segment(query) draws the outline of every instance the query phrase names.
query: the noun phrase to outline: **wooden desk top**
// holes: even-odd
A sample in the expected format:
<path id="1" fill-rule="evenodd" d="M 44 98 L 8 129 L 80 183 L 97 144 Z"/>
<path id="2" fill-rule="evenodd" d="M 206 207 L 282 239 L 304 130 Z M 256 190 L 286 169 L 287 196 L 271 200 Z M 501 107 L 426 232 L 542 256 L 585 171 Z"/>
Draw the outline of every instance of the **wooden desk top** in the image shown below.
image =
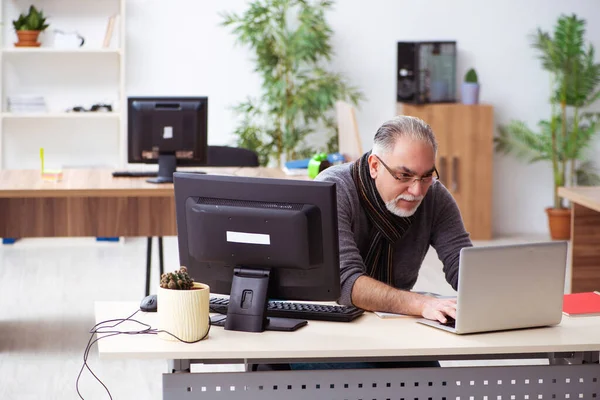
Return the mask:
<path id="1" fill-rule="evenodd" d="M 104 338 L 98 342 L 99 355 L 104 358 L 138 358 L 224 360 L 283 360 L 358 357 L 446 356 L 465 355 L 591 351 L 600 351 L 600 317 L 564 317 L 560 325 L 553 327 L 468 335 L 457 335 L 416 323 L 413 317 L 381 319 L 372 313 L 366 313 L 353 322 L 345 323 L 310 321 L 308 325 L 295 332 L 274 332 L 252 333 L 227 331 L 220 327 L 211 327 L 209 338 L 194 344 L 166 341 L 154 335 L 121 335 Z M 95 302 L 95 322 L 116 318 L 125 318 L 139 308 L 139 302 Z M 133 317 L 156 328 L 157 314 L 140 312 Z M 138 324 L 131 324 L 121 329 L 142 330 Z"/>
<path id="2" fill-rule="evenodd" d="M 558 190 L 558 195 L 563 198 L 567 199 L 572 202 L 579 204 L 583 206 L 594 210 L 600 212 L 600 187 L 596 186 L 581 186 L 579 187 L 560 187 Z"/>
<path id="3" fill-rule="evenodd" d="M 0 170 L 0 198 L 24 198 L 89 196 L 98 197 L 169 197 L 174 195 L 173 184 L 154 184 L 146 182 L 146 178 L 111 177 L 113 170 L 105 169 L 69 169 L 64 171 L 63 179 L 59 182 L 50 182 L 42 180 L 39 170 Z M 261 167 L 254 168 L 248 167 L 200 167 L 196 168 L 178 168 L 178 171 L 204 171 L 211 174 L 217 174 L 290 179 L 309 179 L 302 176 L 288 176 L 281 169 Z"/>

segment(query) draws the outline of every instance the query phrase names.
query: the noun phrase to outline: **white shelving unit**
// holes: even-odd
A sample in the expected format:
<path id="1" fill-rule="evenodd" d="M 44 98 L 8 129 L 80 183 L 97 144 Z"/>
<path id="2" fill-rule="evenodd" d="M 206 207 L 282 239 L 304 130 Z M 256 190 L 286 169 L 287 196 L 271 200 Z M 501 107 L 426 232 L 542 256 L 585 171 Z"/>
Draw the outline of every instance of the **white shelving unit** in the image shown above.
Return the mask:
<path id="1" fill-rule="evenodd" d="M 39 147 L 45 147 L 47 168 L 90 167 L 103 167 L 116 168 L 126 163 L 126 141 L 125 50 L 125 0 L 29 0 L 0 0 L 1 37 L 0 64 L 1 87 L 0 136 L 0 169 L 39 169 Z M 21 13 L 25 13 L 31 4 L 43 11 L 50 26 L 40 36 L 41 47 L 14 47 L 17 38 L 11 22 Z M 33 113 L 13 112 L 9 110 L 8 97 L 19 95 L 38 95 L 44 97 L 47 111 Z M 54 40 L 54 29 L 66 32 L 77 32 L 85 38 L 84 46 L 76 48 L 59 48 Z M 94 104 L 111 104 L 113 112 L 81 112 L 67 111 L 77 106 L 88 109 Z M 110 45 L 104 49 L 103 44 L 109 20 L 112 15 L 117 15 Z"/>

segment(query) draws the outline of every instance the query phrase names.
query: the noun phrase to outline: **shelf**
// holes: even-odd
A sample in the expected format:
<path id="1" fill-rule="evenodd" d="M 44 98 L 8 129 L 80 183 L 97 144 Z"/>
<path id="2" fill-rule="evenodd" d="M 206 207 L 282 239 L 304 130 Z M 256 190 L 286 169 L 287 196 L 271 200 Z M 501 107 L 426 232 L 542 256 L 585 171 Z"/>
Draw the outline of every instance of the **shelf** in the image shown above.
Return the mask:
<path id="1" fill-rule="evenodd" d="M 63 112 L 35 113 L 14 113 L 6 112 L 1 114 L 0 115 L 5 119 L 117 119 L 121 117 L 120 112 Z"/>
<path id="2" fill-rule="evenodd" d="M 121 49 L 91 48 L 63 49 L 58 48 L 44 47 L 8 47 L 3 49 L 2 48 L 2 52 L 8 54 L 45 54 L 49 53 L 56 54 L 121 54 Z"/>

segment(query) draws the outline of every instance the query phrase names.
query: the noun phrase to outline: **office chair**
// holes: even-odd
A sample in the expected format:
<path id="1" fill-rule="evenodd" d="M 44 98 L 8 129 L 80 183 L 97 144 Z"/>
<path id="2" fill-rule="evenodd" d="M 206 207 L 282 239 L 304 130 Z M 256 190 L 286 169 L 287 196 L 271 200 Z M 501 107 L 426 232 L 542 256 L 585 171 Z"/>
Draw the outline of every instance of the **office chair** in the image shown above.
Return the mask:
<path id="1" fill-rule="evenodd" d="M 259 167 L 259 159 L 257 153 L 249 149 L 225 146 L 208 146 L 206 167 Z M 146 296 L 150 295 L 150 280 L 151 268 L 152 246 L 152 237 L 147 237 L 147 255 L 146 278 Z M 164 258 L 163 237 L 158 237 L 159 265 L 159 281 L 164 271 Z"/>
<path id="2" fill-rule="evenodd" d="M 208 146 L 208 155 L 207 166 L 214 167 L 259 167 L 259 159 L 257 153 L 251 150 L 243 148 L 224 146 Z"/>

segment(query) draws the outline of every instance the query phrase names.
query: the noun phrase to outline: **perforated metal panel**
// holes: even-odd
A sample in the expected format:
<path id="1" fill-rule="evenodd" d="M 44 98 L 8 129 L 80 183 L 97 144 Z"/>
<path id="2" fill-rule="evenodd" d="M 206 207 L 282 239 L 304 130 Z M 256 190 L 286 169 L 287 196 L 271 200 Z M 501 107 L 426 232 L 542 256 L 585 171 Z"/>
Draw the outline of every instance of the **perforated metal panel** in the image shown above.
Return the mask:
<path id="1" fill-rule="evenodd" d="M 596 364 L 578 365 L 475 367 L 401 369 L 380 369 L 260 372 L 163 374 L 163 399 L 168 400 L 213 399 L 309 400 L 326 399 L 355 400 L 527 400 L 560 399 L 600 399 L 600 365 Z"/>

